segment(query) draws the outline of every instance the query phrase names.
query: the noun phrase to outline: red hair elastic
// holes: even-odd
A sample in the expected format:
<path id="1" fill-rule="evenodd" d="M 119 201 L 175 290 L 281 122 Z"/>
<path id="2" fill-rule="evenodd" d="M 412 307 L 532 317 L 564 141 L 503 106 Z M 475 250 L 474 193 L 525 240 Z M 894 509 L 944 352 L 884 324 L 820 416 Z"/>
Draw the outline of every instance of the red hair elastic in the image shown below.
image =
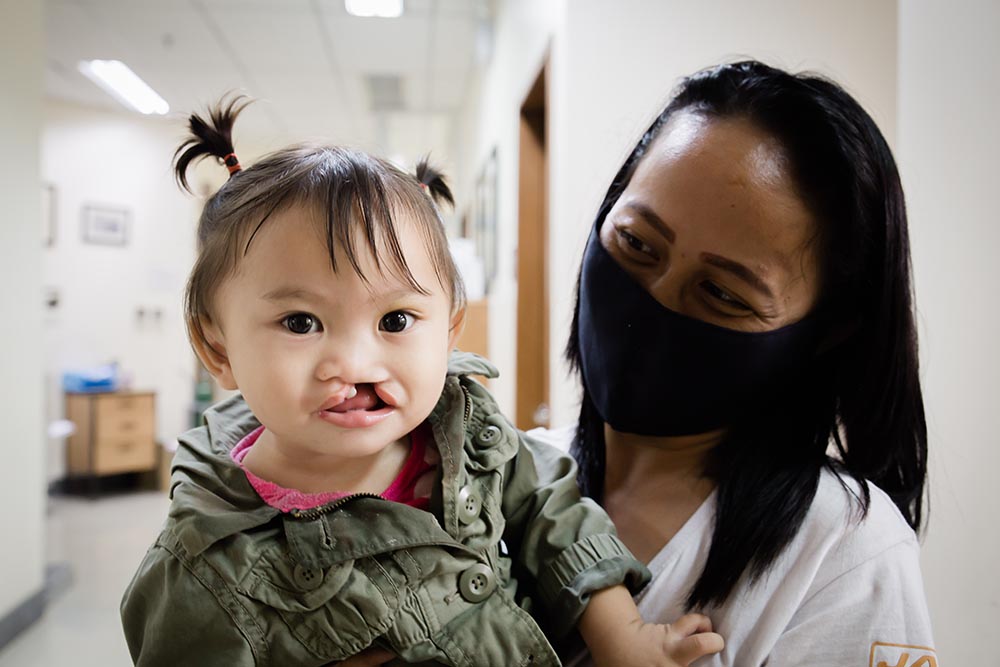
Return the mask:
<path id="1" fill-rule="evenodd" d="M 240 171 L 242 168 L 235 153 L 231 153 L 222 158 L 223 163 L 228 169 L 230 176 Z"/>

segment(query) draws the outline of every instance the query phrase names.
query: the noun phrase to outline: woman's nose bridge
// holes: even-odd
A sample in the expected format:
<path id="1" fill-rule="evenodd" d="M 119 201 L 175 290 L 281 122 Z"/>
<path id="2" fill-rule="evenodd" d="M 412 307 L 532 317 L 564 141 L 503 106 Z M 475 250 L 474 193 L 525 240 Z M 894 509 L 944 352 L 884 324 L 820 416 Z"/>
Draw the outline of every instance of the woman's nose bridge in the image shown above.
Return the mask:
<path id="1" fill-rule="evenodd" d="M 683 294 L 687 289 L 686 285 L 691 278 L 692 272 L 685 262 L 672 261 L 665 264 L 663 271 L 644 286 L 651 296 L 662 305 L 676 311 L 680 309 Z"/>

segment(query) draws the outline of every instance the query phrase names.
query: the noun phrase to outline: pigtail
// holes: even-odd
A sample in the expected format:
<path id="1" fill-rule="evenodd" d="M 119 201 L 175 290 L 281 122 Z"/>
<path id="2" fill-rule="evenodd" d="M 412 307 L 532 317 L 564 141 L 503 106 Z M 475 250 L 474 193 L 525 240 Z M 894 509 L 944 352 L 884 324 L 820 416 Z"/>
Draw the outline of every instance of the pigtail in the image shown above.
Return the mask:
<path id="1" fill-rule="evenodd" d="M 442 173 L 429 164 L 429 156 L 426 156 L 417 163 L 415 176 L 418 182 L 425 187 L 436 204 L 441 204 L 441 202 L 447 202 L 450 206 L 454 206 L 454 197 Z"/>
<path id="2" fill-rule="evenodd" d="M 237 117 L 251 102 L 245 95 L 237 95 L 227 103 L 224 98 L 208 110 L 208 122 L 198 115 L 193 113 L 189 119 L 190 136 L 178 148 L 174 155 L 174 176 L 180 187 L 193 194 L 187 179 L 187 170 L 192 163 L 209 156 L 214 156 L 223 162 L 229 170 L 231 176 L 238 172 L 241 168 L 233 147 L 232 136 L 233 125 Z"/>

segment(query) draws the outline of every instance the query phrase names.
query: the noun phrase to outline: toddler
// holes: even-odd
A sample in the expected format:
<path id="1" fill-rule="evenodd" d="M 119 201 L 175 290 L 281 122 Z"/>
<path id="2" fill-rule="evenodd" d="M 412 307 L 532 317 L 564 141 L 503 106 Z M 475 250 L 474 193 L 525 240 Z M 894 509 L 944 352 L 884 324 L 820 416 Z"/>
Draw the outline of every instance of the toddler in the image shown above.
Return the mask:
<path id="1" fill-rule="evenodd" d="M 459 665 L 559 665 L 552 644 L 577 628 L 599 665 L 678 665 L 719 650 L 722 643 L 704 616 L 688 615 L 672 626 L 643 624 L 629 594 L 645 584 L 649 574 L 616 537 L 612 524 L 596 504 L 579 496 L 572 459 L 514 429 L 473 375 L 495 376 L 496 371 L 479 356 L 450 352 L 461 329 L 465 299 L 435 202 L 452 200 L 443 178 L 423 162 L 412 176 L 377 158 L 337 146 L 292 146 L 242 170 L 231 143 L 232 124 L 246 103 L 237 98 L 189 121 L 192 135 L 175 154 L 177 180 L 187 189 L 187 168 L 196 159 L 214 155 L 229 169 L 230 179 L 205 205 L 198 229 L 199 253 L 187 287 L 186 314 L 191 341 L 198 357 L 222 387 L 241 393 L 207 411 L 204 426 L 183 435 L 174 461 L 169 519 L 126 591 L 121 610 L 126 638 L 136 666 L 217 665 L 320 666 L 380 648 L 404 663 Z"/>

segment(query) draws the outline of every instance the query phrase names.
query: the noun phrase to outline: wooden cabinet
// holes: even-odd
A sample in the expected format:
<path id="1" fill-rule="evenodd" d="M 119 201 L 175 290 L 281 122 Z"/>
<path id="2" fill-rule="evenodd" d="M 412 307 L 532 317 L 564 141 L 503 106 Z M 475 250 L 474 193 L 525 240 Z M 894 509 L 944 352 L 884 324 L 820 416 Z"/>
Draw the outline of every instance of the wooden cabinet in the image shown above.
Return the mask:
<path id="1" fill-rule="evenodd" d="M 477 354 L 489 359 L 488 318 L 489 303 L 486 299 L 468 302 L 465 315 L 464 327 L 455 347 L 460 350 Z"/>
<path id="2" fill-rule="evenodd" d="M 115 392 L 111 393 L 71 393 L 66 396 L 66 417 L 77 426 L 67 443 L 67 472 L 69 476 L 101 476 L 128 472 L 153 470 L 157 465 L 157 452 L 155 440 L 155 394 L 151 392 Z"/>

